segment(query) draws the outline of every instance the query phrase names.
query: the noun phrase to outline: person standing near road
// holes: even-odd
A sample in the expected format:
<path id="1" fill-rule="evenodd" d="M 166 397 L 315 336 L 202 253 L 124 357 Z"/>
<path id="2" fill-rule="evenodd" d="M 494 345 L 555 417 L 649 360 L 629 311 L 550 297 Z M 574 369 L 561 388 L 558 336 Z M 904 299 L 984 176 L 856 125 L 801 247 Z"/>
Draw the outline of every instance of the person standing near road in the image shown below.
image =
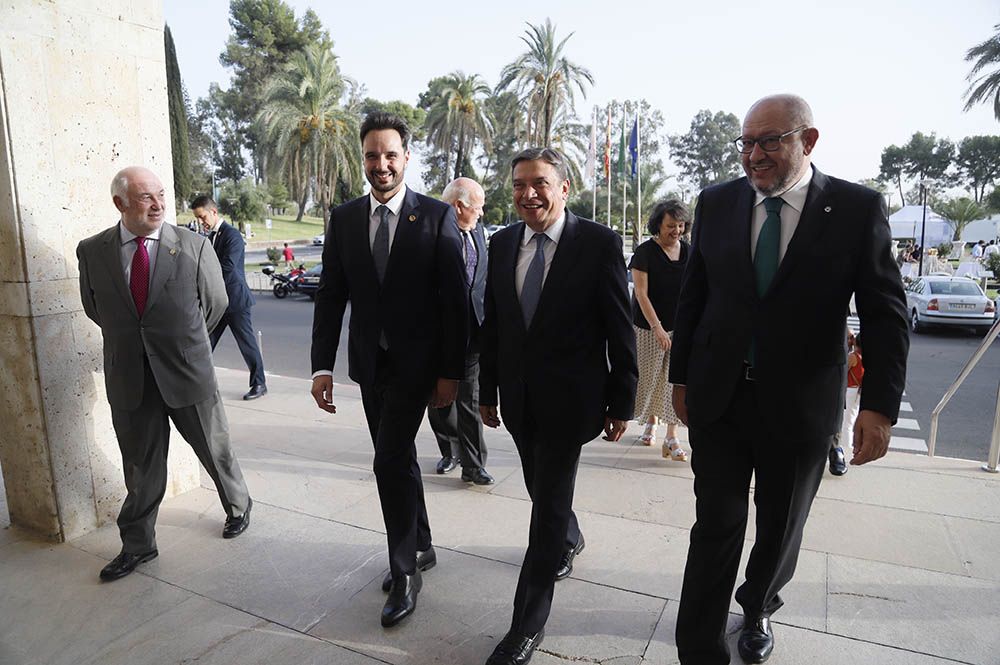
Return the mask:
<path id="1" fill-rule="evenodd" d="M 460 462 L 462 467 L 461 480 L 479 485 L 492 485 L 495 479 L 485 470 L 487 451 L 479 409 L 479 368 L 480 330 L 484 315 L 484 301 L 488 259 L 485 233 L 477 222 L 482 214 L 486 195 L 477 181 L 462 177 L 451 182 L 442 193 L 442 199 L 454 207 L 462 241 L 466 276 L 469 289 L 469 344 L 465 359 L 465 374 L 459 385 L 457 398 L 453 404 L 439 409 L 428 409 L 428 420 L 437 439 L 441 455 L 436 470 L 438 474 L 448 473 Z"/>
<path id="2" fill-rule="evenodd" d="M 294 253 L 292 249 L 287 242 L 284 245 L 282 255 L 285 263 L 285 267 L 290 270 L 294 268 L 294 262 L 295 258 Z"/>
<path id="3" fill-rule="evenodd" d="M 215 349 L 227 327 L 231 330 L 240 352 L 249 370 L 249 391 L 242 396 L 244 400 L 255 400 L 267 393 L 266 381 L 262 357 L 253 328 L 251 309 L 255 303 L 254 297 L 246 282 L 245 269 L 245 242 L 238 230 L 223 220 L 219 214 L 217 204 L 210 196 L 202 195 L 192 200 L 191 209 L 209 238 L 221 266 L 229 302 L 226 312 L 218 324 L 210 333 L 211 349 Z"/>
<path id="4" fill-rule="evenodd" d="M 772 653 L 774 638 L 770 618 L 783 604 L 779 592 L 793 576 L 807 516 L 824 471 L 828 454 L 844 415 L 846 311 L 853 292 L 867 351 L 865 383 L 853 438 L 853 465 L 865 464 L 885 455 L 903 391 L 909 342 L 905 298 L 898 268 L 890 255 L 891 234 L 883 195 L 864 187 L 825 175 L 810 163 L 819 136 L 808 103 L 796 95 L 777 95 L 761 99 L 749 109 L 736 143 L 746 177 L 704 189 L 698 200 L 690 256 L 681 289 L 674 333 L 670 371 L 675 411 L 690 428 L 697 519 L 692 529 L 676 627 L 678 652 L 682 665 L 727 665 L 730 661 L 725 628 L 745 537 L 751 477 L 755 482 L 756 531 L 744 582 L 734 594 L 745 615 L 737 649 L 746 663 L 764 663 Z"/>
<path id="5" fill-rule="evenodd" d="M 319 409 L 334 414 L 333 373 L 345 309 L 350 301 L 349 376 L 360 385 L 364 410 L 374 447 L 374 471 L 386 530 L 389 557 L 388 598 L 381 612 L 381 625 L 391 627 L 413 613 L 422 583 L 421 573 L 436 564 L 414 439 L 428 405 L 437 409 L 453 402 L 465 370 L 469 320 L 466 272 L 454 209 L 445 203 L 413 192 L 403 182 L 409 156 L 410 129 L 400 117 L 376 111 L 365 118 L 360 129 L 365 174 L 372 188 L 369 194 L 331 209 L 323 252 L 323 269 L 315 301 L 311 354 L 313 377 L 311 393 Z"/>

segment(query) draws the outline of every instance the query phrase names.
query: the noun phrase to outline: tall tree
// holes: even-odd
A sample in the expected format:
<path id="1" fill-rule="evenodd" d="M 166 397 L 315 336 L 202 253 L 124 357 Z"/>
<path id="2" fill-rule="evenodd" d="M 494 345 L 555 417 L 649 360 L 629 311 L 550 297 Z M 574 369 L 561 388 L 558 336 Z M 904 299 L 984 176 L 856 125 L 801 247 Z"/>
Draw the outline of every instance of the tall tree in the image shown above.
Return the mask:
<path id="1" fill-rule="evenodd" d="M 954 159 L 955 149 L 954 144 L 947 139 L 937 139 L 936 134 L 932 132 L 929 136 L 917 131 L 904 148 L 905 156 L 904 172 L 918 181 L 928 179 L 936 180 L 944 184 L 949 183 L 947 172 Z"/>
<path id="2" fill-rule="evenodd" d="M 218 178 L 235 182 L 241 180 L 247 172 L 246 165 L 242 152 L 244 137 L 241 127 L 246 126 L 239 120 L 232 98 L 238 96 L 238 92 L 233 89 L 226 91 L 221 90 L 217 83 L 212 83 L 207 96 L 198 100 L 196 107 L 197 123 L 208 137 L 210 144 L 211 161 L 215 166 L 214 170 Z"/>
<path id="3" fill-rule="evenodd" d="M 934 206 L 934 210 L 945 219 L 953 231 L 953 241 L 960 241 L 962 231 L 972 222 L 985 217 L 985 209 L 976 202 L 966 196 L 941 202 Z"/>
<path id="4" fill-rule="evenodd" d="M 521 39 L 529 49 L 503 68 L 497 88 L 498 93 L 510 89 L 517 93 L 526 112 L 529 142 L 538 145 L 551 145 L 554 129 L 563 120 L 574 117 L 574 90 L 585 96 L 586 86 L 594 83 L 593 76 L 589 70 L 569 60 L 564 53 L 565 46 L 573 33 L 559 41 L 556 36 L 556 26 L 547 18 L 543 26 L 530 24 Z"/>
<path id="5" fill-rule="evenodd" d="M 981 203 L 986 194 L 986 190 L 992 186 L 1000 176 L 1000 136 L 971 136 L 963 139 L 959 145 L 958 152 L 955 162 L 957 167 L 959 176 L 963 182 L 972 191 L 974 201 Z"/>
<path id="6" fill-rule="evenodd" d="M 192 190 L 191 165 L 188 132 L 188 117 L 179 67 L 177 62 L 175 46 L 169 26 L 164 27 L 164 36 L 169 120 L 172 156 L 175 204 L 180 207 L 184 206 Z"/>
<path id="7" fill-rule="evenodd" d="M 891 182 L 895 183 L 900 195 L 901 205 L 906 206 L 906 198 L 903 189 L 902 178 L 906 162 L 905 153 L 904 148 L 894 145 L 890 145 L 884 149 L 882 153 L 879 180 L 887 183 Z"/>
<path id="8" fill-rule="evenodd" d="M 688 133 L 672 136 L 668 139 L 673 158 L 679 167 L 684 178 L 700 189 L 738 177 L 740 173 L 740 158 L 731 142 L 740 135 L 741 127 L 739 119 L 733 114 L 720 111 L 713 114 L 710 110 L 701 110 L 694 116 Z"/>
<path id="9" fill-rule="evenodd" d="M 310 44 L 316 44 L 323 48 L 332 48 L 332 41 L 315 13 L 308 9 L 300 21 L 296 19 L 294 11 L 282 0 L 231 0 L 229 22 L 232 32 L 220 57 L 221 64 L 233 69 L 231 90 L 239 93 L 221 98 L 242 138 L 244 146 L 251 154 L 258 181 L 267 177 L 266 151 L 260 145 L 264 129 L 254 121 L 261 106 L 266 82 L 281 69 L 292 55 Z"/>
<path id="10" fill-rule="evenodd" d="M 974 106 L 981 103 L 986 103 L 992 98 L 995 119 L 1000 120 L 1000 23 L 994 26 L 995 34 L 981 43 L 969 49 L 964 57 L 967 62 L 975 62 L 966 78 L 971 83 L 965 94 L 966 103 L 963 110 L 968 111 Z"/>
<path id="11" fill-rule="evenodd" d="M 468 75 L 460 71 L 455 71 L 444 78 L 438 95 L 427 114 L 425 124 L 428 142 L 450 155 L 454 149 L 455 157 L 454 178 L 471 175 L 468 171 L 471 156 L 477 143 L 482 143 L 484 150 L 491 150 L 491 129 L 484 105 L 484 99 L 492 92 L 478 74 Z"/>
<path id="12" fill-rule="evenodd" d="M 262 107 L 257 117 L 265 131 L 265 144 L 271 149 L 299 202 L 298 221 L 302 218 L 311 188 L 326 220 L 329 206 L 338 192 L 341 181 L 351 184 L 361 178 L 360 152 L 357 138 L 360 100 L 344 102 L 347 86 L 353 83 L 342 77 L 332 50 L 316 43 L 293 55 L 282 71 L 273 75 L 265 88 Z"/>

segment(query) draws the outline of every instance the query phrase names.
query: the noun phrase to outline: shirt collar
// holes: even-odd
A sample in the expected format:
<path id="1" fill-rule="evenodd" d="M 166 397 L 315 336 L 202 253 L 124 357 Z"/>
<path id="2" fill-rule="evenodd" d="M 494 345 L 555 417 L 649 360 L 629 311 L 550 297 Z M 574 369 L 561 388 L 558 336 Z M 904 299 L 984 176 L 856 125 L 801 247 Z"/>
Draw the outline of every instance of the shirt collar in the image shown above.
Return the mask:
<path id="1" fill-rule="evenodd" d="M 378 206 L 385 205 L 393 215 L 398 216 L 407 192 L 407 188 L 405 182 L 398 192 L 384 204 L 378 201 L 371 192 L 369 194 L 371 215 L 374 216 Z"/>
<path id="2" fill-rule="evenodd" d="M 132 242 L 137 236 L 129 231 L 120 220 L 119 224 L 120 240 L 122 245 Z M 162 224 L 155 232 L 145 237 L 149 240 L 153 240 L 157 241 L 159 240 L 162 227 Z"/>
<path id="3" fill-rule="evenodd" d="M 560 238 L 564 228 L 567 214 L 564 210 L 563 215 L 554 223 L 543 232 L 553 243 L 558 244 Z M 525 230 L 521 242 L 521 246 L 527 246 L 537 234 L 525 224 Z"/>
<path id="4" fill-rule="evenodd" d="M 791 207 L 801 214 L 803 209 L 813 174 L 813 168 L 810 166 L 800 180 L 787 190 L 777 197 L 783 200 L 784 204 Z M 756 193 L 754 206 L 760 205 L 766 197 L 760 193 Z"/>

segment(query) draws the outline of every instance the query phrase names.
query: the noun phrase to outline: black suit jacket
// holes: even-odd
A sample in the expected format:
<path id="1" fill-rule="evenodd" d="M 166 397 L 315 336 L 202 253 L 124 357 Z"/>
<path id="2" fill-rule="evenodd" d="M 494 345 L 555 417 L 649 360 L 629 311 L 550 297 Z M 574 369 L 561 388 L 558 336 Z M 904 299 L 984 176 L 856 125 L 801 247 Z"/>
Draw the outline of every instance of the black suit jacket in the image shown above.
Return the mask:
<path id="1" fill-rule="evenodd" d="M 488 267 L 488 258 L 487 243 L 484 230 L 481 224 L 477 224 L 472 233 L 472 239 L 478 255 L 478 259 L 469 293 L 469 313 L 470 327 L 469 350 L 474 353 L 479 351 L 480 330 L 485 316 L 485 298 Z"/>
<path id="2" fill-rule="evenodd" d="M 723 415 L 741 378 L 751 339 L 755 339 L 755 370 L 762 418 L 772 436 L 790 438 L 825 436 L 838 431 L 842 420 L 846 361 L 846 312 L 853 292 L 863 331 L 866 370 L 860 408 L 878 411 L 895 422 L 904 385 L 908 338 L 905 302 L 899 271 L 890 253 L 890 232 L 883 198 L 875 191 L 825 175 L 815 168 L 803 212 L 772 284 L 761 299 L 757 296 L 750 250 L 751 214 L 755 194 L 745 177 L 703 190 L 697 204 L 691 251 L 680 293 L 670 361 L 670 382 L 687 385 L 688 420 L 693 427 L 711 423 Z"/>
<path id="3" fill-rule="evenodd" d="M 212 240 L 213 247 L 221 265 L 227 294 L 229 301 L 228 312 L 242 311 L 251 308 L 255 303 L 255 299 L 246 282 L 244 263 L 245 259 L 245 244 L 242 234 L 235 228 L 223 220 L 219 225 Z"/>
<path id="4" fill-rule="evenodd" d="M 567 213 L 567 218 L 530 327 L 526 330 L 515 283 L 515 268 L 525 223 L 514 224 L 491 236 L 480 366 L 480 404 L 497 405 L 499 400 L 506 428 L 517 437 L 522 432 L 527 410 L 531 412 L 538 435 L 554 442 L 581 445 L 595 438 L 603 428 L 605 416 L 628 421 L 633 415 L 637 373 L 635 338 L 631 323 L 621 237 L 609 228 Z"/>
<path id="5" fill-rule="evenodd" d="M 315 301 L 311 357 L 313 371 L 333 369 L 346 305 L 350 300 L 349 345 L 349 377 L 361 385 L 374 383 L 376 358 L 381 331 L 385 333 L 394 382 L 420 390 L 428 389 L 438 377 L 462 379 L 468 334 L 468 293 L 461 244 L 453 207 L 407 189 L 393 240 L 383 285 L 379 286 L 369 240 L 370 207 L 368 194 L 332 209 L 323 250 L 323 270 Z"/>

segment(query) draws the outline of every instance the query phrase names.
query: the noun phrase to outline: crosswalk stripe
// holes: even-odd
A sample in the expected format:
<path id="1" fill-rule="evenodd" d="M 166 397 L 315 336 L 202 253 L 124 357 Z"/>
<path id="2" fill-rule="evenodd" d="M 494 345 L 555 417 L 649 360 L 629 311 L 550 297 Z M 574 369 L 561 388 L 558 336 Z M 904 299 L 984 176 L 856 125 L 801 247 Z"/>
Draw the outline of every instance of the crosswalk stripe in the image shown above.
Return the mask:
<path id="1" fill-rule="evenodd" d="M 913 410 L 912 405 L 908 402 L 901 402 L 899 410 L 901 411 L 899 412 L 913 412 Z"/>
<path id="2" fill-rule="evenodd" d="M 912 418 L 898 418 L 897 422 L 893 427 L 899 429 L 911 430 L 915 430 L 920 431 L 920 426 L 916 419 Z"/>
<path id="3" fill-rule="evenodd" d="M 893 435 L 890 440 L 889 448 L 897 450 L 905 450 L 923 453 L 927 453 L 928 449 L 925 440 L 908 437 L 902 437 Z"/>

